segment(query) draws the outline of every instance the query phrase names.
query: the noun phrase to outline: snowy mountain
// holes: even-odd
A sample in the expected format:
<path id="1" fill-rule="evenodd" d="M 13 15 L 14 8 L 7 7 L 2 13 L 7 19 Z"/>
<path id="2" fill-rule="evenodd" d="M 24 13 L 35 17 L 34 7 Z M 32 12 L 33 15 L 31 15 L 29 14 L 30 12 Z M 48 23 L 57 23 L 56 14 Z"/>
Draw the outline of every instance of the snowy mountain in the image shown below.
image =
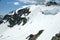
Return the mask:
<path id="1" fill-rule="evenodd" d="M 1 16 L 0 14 L 0 21 L 3 17 L 2 14 Z"/>
<path id="2" fill-rule="evenodd" d="M 2 14 L 1 16 L 0 14 L 0 24 L 4 21 L 2 20 L 3 18 Z"/>
<path id="3" fill-rule="evenodd" d="M 51 40 L 54 35 L 59 32 L 60 32 L 60 7 L 59 9 L 60 6 L 53 6 L 52 4 L 52 6 L 38 5 L 29 5 L 27 6 L 23 6 L 23 7 L 16 10 L 16 13 L 19 13 L 17 11 L 20 9 L 27 7 L 31 8 L 29 9 L 31 10 L 28 10 L 32 12 L 27 16 L 22 15 L 22 17 L 24 17 L 28 19 L 26 24 L 23 26 L 22 25 L 23 22 L 19 25 L 16 24 L 16 25 L 11 28 L 10 28 L 6 25 L 10 24 L 8 22 L 6 23 L 2 23 L 0 26 L 0 40 L 29 40 L 25 38 L 31 34 L 35 34 L 38 33 L 39 30 L 44 30 L 42 34 L 36 39 L 39 40 Z"/>

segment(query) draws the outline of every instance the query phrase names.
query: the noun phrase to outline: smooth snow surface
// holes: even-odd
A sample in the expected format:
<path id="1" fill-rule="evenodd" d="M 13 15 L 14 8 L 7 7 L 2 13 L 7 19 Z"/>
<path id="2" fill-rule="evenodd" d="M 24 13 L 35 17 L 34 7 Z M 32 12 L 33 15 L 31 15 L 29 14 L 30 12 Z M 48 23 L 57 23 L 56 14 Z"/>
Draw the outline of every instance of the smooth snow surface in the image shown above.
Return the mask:
<path id="1" fill-rule="evenodd" d="M 0 34 L 0 40 L 28 40 L 28 39 L 26 39 L 27 36 L 31 34 L 36 34 L 39 30 L 42 30 L 43 28 L 44 32 L 37 38 L 37 40 L 51 40 L 52 37 L 57 33 L 60 31 L 60 9 L 59 9 L 60 6 L 49 6 L 49 7 L 47 7 L 43 5 L 37 5 L 37 6 L 36 5 L 29 5 L 28 7 L 30 7 L 30 11 L 32 12 L 27 17 L 29 17 L 29 19 L 28 22 L 23 26 L 22 25 L 15 25 L 13 28 L 9 28 L 7 26 L 8 23 L 5 24 L 4 23 L 0 25 L 0 32 L 1 34 Z M 47 13 L 46 15 L 45 14 L 42 14 L 42 12 L 46 12 Z M 46 10 L 48 10 L 47 12 Z M 49 15 L 47 15 L 48 13 Z M 53 15 L 54 13 L 55 15 Z M 55 8 L 57 8 L 55 9 Z M 54 10 L 52 11 L 52 10 Z M 51 12 L 51 13 L 50 12 Z M 50 14 L 49 14 L 50 13 Z M 2 29 L 1 29 L 2 28 Z"/>

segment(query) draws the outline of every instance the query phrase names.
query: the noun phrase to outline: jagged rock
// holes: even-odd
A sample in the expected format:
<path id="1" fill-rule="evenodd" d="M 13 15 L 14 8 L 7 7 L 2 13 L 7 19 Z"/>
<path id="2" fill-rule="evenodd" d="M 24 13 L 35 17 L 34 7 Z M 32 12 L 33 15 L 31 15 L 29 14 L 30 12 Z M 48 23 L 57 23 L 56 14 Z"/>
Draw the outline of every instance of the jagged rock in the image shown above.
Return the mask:
<path id="1" fill-rule="evenodd" d="M 54 36 L 53 36 L 51 40 L 60 40 L 60 33 L 58 33 Z"/>
<path id="2" fill-rule="evenodd" d="M 30 12 L 28 7 L 18 10 L 18 15 L 21 16 L 24 14 L 24 16 L 27 12 L 27 16 Z"/>
<path id="3" fill-rule="evenodd" d="M 30 38 L 27 40 L 36 40 L 41 34 L 44 30 L 40 30 L 37 34 L 33 35 L 34 34 L 31 34 L 25 39 Z"/>
<path id="4" fill-rule="evenodd" d="M 14 13 L 15 14 L 11 15 L 8 14 L 4 16 L 3 20 L 6 20 L 6 23 L 8 21 L 10 25 L 8 25 L 8 27 L 12 27 L 17 24 L 19 25 L 22 21 L 24 23 L 21 25 L 25 25 L 27 23 L 27 19 L 24 17 L 20 17 L 24 14 L 26 16 L 30 13 L 29 8 L 22 8 L 24 9 L 19 9 L 17 12 L 19 13 L 16 13 L 16 9 L 15 11 L 11 11 L 10 13 Z"/>
<path id="5" fill-rule="evenodd" d="M 55 2 L 48 2 L 47 1 L 46 6 L 54 5 L 57 5 L 57 3 Z"/>

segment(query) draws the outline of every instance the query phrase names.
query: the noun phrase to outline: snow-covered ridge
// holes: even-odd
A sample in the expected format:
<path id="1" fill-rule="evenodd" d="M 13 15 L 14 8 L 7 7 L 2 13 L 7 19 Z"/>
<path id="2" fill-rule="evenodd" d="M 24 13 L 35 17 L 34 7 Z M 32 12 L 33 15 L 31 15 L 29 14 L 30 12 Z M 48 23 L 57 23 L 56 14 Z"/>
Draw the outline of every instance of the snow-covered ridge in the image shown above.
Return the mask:
<path id="1" fill-rule="evenodd" d="M 8 23 L 5 23 L 5 24 L 4 23 L 0 25 L 0 28 L 1 29 L 0 32 L 1 34 L 0 34 L 0 40 L 29 40 L 25 38 L 29 35 L 31 34 L 36 34 L 39 30 L 42 30 L 43 28 L 44 32 L 38 38 L 37 40 L 51 40 L 52 37 L 57 33 L 60 31 L 60 9 L 59 8 L 60 6 L 45 6 L 45 5 L 37 5 L 37 6 L 36 5 L 29 5 L 28 7 L 30 6 L 30 11 L 32 12 L 29 15 L 25 17 L 29 17 L 29 19 L 28 22 L 24 26 L 21 26 L 21 25 L 16 25 L 13 28 L 9 28 L 7 26 Z M 44 15 L 45 14 L 45 12 L 47 12 L 49 15 L 46 14 L 46 15 Z M 52 15 L 52 13 L 55 13 L 55 15 Z M 48 10 L 48 11 L 45 11 L 45 10 Z M 41 13 L 44 12 L 44 14 Z M 52 12 L 49 14 L 49 12 Z M 54 11 L 54 9 L 56 10 Z M 51 10 L 51 11 L 50 11 Z M 52 10 L 53 10 L 53 11 Z M 5 31 L 4 30 L 5 30 Z M 2 31 L 3 31 L 3 32 Z M 1 32 L 2 32 L 2 33 Z M 2 36 L 3 35 L 3 36 Z"/>

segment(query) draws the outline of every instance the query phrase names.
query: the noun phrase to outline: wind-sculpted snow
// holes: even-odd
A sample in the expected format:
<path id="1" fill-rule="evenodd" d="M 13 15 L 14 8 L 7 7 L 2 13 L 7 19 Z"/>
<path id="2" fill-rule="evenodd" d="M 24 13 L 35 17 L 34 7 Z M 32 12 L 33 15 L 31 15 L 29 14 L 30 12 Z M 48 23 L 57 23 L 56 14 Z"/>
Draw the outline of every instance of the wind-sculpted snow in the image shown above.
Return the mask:
<path id="1" fill-rule="evenodd" d="M 28 5 L 27 7 L 29 7 L 31 12 L 28 16 L 25 17 L 28 18 L 28 20 L 27 23 L 24 26 L 22 26 L 23 21 L 20 25 L 16 25 L 11 28 L 10 28 L 5 25 L 8 25 L 8 23 L 5 23 L 5 24 L 4 23 L 0 25 L 0 28 L 2 28 L 0 32 L 1 34 L 0 34 L 0 40 L 29 40 L 25 38 L 31 34 L 35 34 L 38 33 L 39 30 L 44 30 L 43 33 L 36 40 L 51 40 L 54 35 L 60 31 L 60 8 L 59 8 L 60 6 L 45 6 L 45 5 L 38 5 L 36 6 L 36 5 Z M 46 13 L 42 14 L 42 12 L 45 12 L 45 10 L 49 10 L 47 11 L 48 13 L 46 15 L 44 15 Z M 56 12 L 54 12 L 54 9 Z M 51 11 L 53 11 L 53 13 Z M 52 14 L 54 14 L 53 16 Z M 24 6 L 25 7 L 25 6 Z M 57 11 L 56 10 L 57 10 Z M 49 11 L 49 12 L 48 12 Z M 50 12 L 51 12 L 51 13 Z M 50 13 L 50 14 L 49 14 Z M 56 14 L 55 14 L 56 13 Z M 49 15 L 48 14 L 49 14 Z M 4 27 L 4 28 L 3 28 Z"/>
<path id="2" fill-rule="evenodd" d="M 55 6 L 51 5 L 53 6 L 46 6 L 48 7 L 43 6 L 41 9 L 42 14 L 47 15 L 55 15 L 60 12 L 60 7 L 59 9 L 60 6 Z"/>
<path id="3" fill-rule="evenodd" d="M 55 8 L 51 10 L 46 10 L 42 11 L 42 14 L 47 15 L 56 15 L 59 11 L 59 9 L 55 9 Z"/>

